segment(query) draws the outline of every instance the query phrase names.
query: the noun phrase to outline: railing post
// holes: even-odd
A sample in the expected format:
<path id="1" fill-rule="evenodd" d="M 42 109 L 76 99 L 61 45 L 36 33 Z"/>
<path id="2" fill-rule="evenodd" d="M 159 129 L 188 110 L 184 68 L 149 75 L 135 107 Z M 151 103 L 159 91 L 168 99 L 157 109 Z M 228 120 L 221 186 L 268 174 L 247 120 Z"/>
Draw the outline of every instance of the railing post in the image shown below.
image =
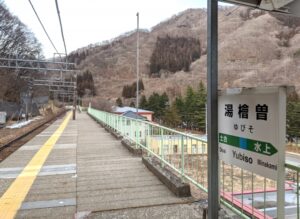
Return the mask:
<path id="1" fill-rule="evenodd" d="M 160 126 L 161 141 L 161 159 L 164 160 L 164 143 L 163 145 L 164 142 L 164 138 L 163 140 L 164 136 L 164 131 Z M 161 165 L 163 167 L 164 167 L 164 163 L 162 160 Z"/>
<path id="2" fill-rule="evenodd" d="M 109 127 L 109 117 L 107 113 L 106 114 L 106 127 Z"/>
<path id="3" fill-rule="evenodd" d="M 122 122 L 122 117 L 119 116 L 118 118 L 119 120 L 119 132 L 121 136 L 122 134 L 122 126 L 123 128 L 122 124 L 121 120 Z"/>
<path id="4" fill-rule="evenodd" d="M 130 121 L 130 142 L 132 143 L 133 142 L 132 129 L 132 125 L 133 121 L 131 119 Z"/>
<path id="5" fill-rule="evenodd" d="M 127 121 L 131 119 L 127 118 L 124 117 L 123 119 L 124 119 L 122 123 L 122 127 L 124 128 L 122 128 L 123 136 L 126 136 L 127 128 Z"/>
<path id="6" fill-rule="evenodd" d="M 300 205 L 299 200 L 299 188 L 300 190 L 299 185 L 299 169 L 297 169 L 297 178 L 296 182 L 297 182 L 296 188 L 297 202 L 297 219 L 300 219 L 300 211 L 299 210 L 300 206 L 298 205 Z"/>
<path id="7" fill-rule="evenodd" d="M 119 125 L 118 121 L 119 117 L 117 116 L 115 116 L 116 128 L 117 133 L 119 133 Z"/>
<path id="8" fill-rule="evenodd" d="M 112 121 L 113 129 L 114 133 L 116 131 L 115 122 L 115 118 L 116 117 L 112 116 Z"/>
<path id="9" fill-rule="evenodd" d="M 125 118 L 124 127 L 124 137 L 128 138 L 127 132 L 128 130 L 128 126 L 127 125 L 129 120 L 130 122 L 130 119 L 129 118 Z"/>
<path id="10" fill-rule="evenodd" d="M 110 124 L 112 131 L 113 129 L 113 118 L 111 114 L 110 116 Z"/>
<path id="11" fill-rule="evenodd" d="M 121 115 L 120 119 L 121 118 L 120 124 L 121 122 L 120 127 L 121 125 L 120 131 L 120 135 L 124 136 L 123 135 L 124 131 L 124 119 Z"/>
<path id="12" fill-rule="evenodd" d="M 140 126 L 139 128 L 139 123 L 140 122 L 136 121 L 137 126 L 136 129 L 136 148 L 140 147 L 139 146 L 139 138 L 140 140 L 139 136 L 140 132 L 139 134 Z"/>
<path id="13" fill-rule="evenodd" d="M 147 131 L 145 132 L 145 136 L 146 148 L 148 149 L 147 154 L 147 156 L 150 156 L 151 153 L 148 151 L 151 150 L 150 145 L 150 127 L 151 127 L 148 123 L 147 125 Z"/>
<path id="14" fill-rule="evenodd" d="M 116 131 L 115 122 L 115 117 L 116 116 L 112 115 L 112 120 L 113 130 Z"/>
<path id="15" fill-rule="evenodd" d="M 125 117 L 124 116 L 122 125 L 123 129 L 123 134 L 121 135 L 126 136 L 126 127 L 128 118 Z"/>
<path id="16" fill-rule="evenodd" d="M 114 116 L 110 115 L 111 127 L 112 131 L 114 131 L 114 128 L 113 117 Z"/>
<path id="17" fill-rule="evenodd" d="M 109 129 L 109 116 L 106 112 L 106 117 L 107 123 L 106 121 L 106 125 Z"/>
<path id="18" fill-rule="evenodd" d="M 150 145 L 151 149 L 153 146 L 153 138 L 154 134 L 153 131 L 153 127 L 151 124 L 150 129 L 150 139 L 149 137 Z"/>
<path id="19" fill-rule="evenodd" d="M 111 128 L 111 115 L 109 113 L 108 115 L 109 121 L 108 119 L 109 123 L 108 122 L 109 125 L 110 130 Z"/>
<path id="20" fill-rule="evenodd" d="M 119 115 L 118 120 L 119 129 L 118 127 L 120 135 L 121 135 L 122 131 L 122 127 L 121 118 Z"/>
<path id="21" fill-rule="evenodd" d="M 109 114 L 110 118 L 110 126 L 112 130 L 113 128 L 113 123 L 112 116 L 113 115 Z"/>
<path id="22" fill-rule="evenodd" d="M 115 116 L 115 122 L 116 128 L 116 132 L 119 133 L 119 125 L 118 121 L 119 117 L 117 116 Z"/>
<path id="23" fill-rule="evenodd" d="M 183 179 L 184 173 L 184 142 L 183 135 L 181 135 L 181 173 Z"/>

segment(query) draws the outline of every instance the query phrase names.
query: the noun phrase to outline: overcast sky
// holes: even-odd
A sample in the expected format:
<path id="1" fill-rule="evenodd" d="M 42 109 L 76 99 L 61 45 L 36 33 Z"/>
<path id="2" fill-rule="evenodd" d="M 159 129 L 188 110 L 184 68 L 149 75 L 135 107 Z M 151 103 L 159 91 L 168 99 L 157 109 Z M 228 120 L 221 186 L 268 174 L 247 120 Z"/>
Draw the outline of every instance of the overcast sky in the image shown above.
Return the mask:
<path id="1" fill-rule="evenodd" d="M 71 0 L 58 0 L 64 31 L 68 53 L 78 48 L 85 46 L 89 44 L 111 39 L 125 32 L 132 30 L 136 28 L 136 12 L 140 12 L 140 27 L 149 29 L 155 25 L 177 13 L 189 8 L 205 8 L 208 0 L 126 0 Z M 30 5 L 28 0 L 4 0 L 11 12 L 15 15 L 33 31 L 38 39 L 42 44 L 45 57 L 53 57 L 54 50 L 42 29 Z M 64 52 L 64 51 L 55 4 L 55 0 L 31 0 L 45 27 L 53 41 L 59 52 Z"/>

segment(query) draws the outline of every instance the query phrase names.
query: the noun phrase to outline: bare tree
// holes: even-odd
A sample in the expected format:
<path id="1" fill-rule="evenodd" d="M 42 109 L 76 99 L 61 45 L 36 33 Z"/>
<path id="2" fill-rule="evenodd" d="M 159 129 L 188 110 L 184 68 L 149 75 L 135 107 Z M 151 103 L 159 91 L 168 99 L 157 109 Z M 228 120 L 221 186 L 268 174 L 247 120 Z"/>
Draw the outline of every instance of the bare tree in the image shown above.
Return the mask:
<path id="1" fill-rule="evenodd" d="M 109 101 L 103 98 L 93 98 L 91 101 L 91 106 L 96 109 L 108 112 L 111 112 L 112 111 L 112 107 L 114 105 Z"/>
<path id="2" fill-rule="evenodd" d="M 2 1 L 0 1 L 0 56 L 6 56 L 9 54 L 17 54 L 20 56 L 24 56 L 28 58 L 36 58 L 41 52 L 41 45 L 37 40 L 34 35 L 17 17 L 12 15 Z"/>
<path id="3" fill-rule="evenodd" d="M 20 21 L 18 17 L 12 15 L 5 5 L 3 1 L 0 0 L 0 57 L 4 58 L 5 57 L 15 58 L 17 56 L 24 59 L 36 59 L 41 52 L 41 46 L 40 44 L 32 32 Z M 18 71 L 6 69 L 0 69 L 0 80 L 5 83 L 1 84 L 0 93 L 0 98 L 8 101 L 19 102 L 20 93 L 23 89 L 27 87 L 27 83 L 20 76 L 24 75 L 31 76 L 36 72 L 25 70 L 20 70 Z"/>

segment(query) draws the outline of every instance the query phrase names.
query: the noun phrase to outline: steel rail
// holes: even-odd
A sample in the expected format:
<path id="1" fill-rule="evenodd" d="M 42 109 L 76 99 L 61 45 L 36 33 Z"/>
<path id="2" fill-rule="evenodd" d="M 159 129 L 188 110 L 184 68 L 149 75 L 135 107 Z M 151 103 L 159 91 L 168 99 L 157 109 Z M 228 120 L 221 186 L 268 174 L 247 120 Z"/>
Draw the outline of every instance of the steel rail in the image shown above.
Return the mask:
<path id="1" fill-rule="evenodd" d="M 0 152 L 4 150 L 4 149 L 9 147 L 12 144 L 20 140 L 33 132 L 38 129 L 50 122 L 51 122 L 61 116 L 68 111 L 66 110 L 64 110 L 59 113 L 59 114 L 49 118 L 46 120 L 40 123 L 36 126 L 35 126 L 31 129 L 28 131 L 24 133 L 23 133 L 15 138 L 6 143 L 0 147 Z"/>

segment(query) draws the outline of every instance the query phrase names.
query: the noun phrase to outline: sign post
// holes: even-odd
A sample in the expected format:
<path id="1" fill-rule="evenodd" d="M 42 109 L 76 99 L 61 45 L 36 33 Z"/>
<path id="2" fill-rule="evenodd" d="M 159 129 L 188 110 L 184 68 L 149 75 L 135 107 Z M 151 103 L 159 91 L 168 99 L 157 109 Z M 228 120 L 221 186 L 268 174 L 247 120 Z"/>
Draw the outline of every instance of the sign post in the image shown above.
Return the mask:
<path id="1" fill-rule="evenodd" d="M 277 218 L 284 218 L 284 206 L 285 188 L 284 184 L 285 178 L 285 149 L 286 107 L 286 87 L 267 87 L 265 88 L 255 88 L 233 89 L 228 90 L 220 95 L 219 100 L 218 116 L 219 122 L 219 158 L 228 164 L 232 164 L 241 168 L 270 179 L 277 181 Z"/>
<path id="2" fill-rule="evenodd" d="M 208 154 L 208 219 L 217 219 L 219 216 L 219 169 L 218 146 L 218 0 L 208 0 L 207 3 L 207 132 Z"/>

